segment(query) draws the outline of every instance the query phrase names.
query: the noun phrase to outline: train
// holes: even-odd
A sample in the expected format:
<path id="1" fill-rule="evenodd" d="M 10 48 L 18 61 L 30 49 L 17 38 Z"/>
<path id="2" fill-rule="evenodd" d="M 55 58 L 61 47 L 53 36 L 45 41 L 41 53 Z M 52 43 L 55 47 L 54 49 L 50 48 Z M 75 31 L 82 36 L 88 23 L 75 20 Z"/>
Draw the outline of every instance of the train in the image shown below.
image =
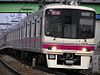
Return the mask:
<path id="1" fill-rule="evenodd" d="M 0 49 L 3 50 L 5 51 L 3 52 L 11 53 L 15 55 L 17 55 L 22 58 L 26 58 L 31 60 L 33 63 L 33 57 L 35 60 L 35 64 L 39 64 L 47 66 L 49 68 L 57 68 L 70 69 L 81 70 L 85 70 L 89 69 L 91 61 L 91 58 L 94 53 L 95 47 L 94 43 L 95 39 L 95 17 L 96 13 L 95 9 L 83 6 L 74 5 L 58 4 L 49 4 L 47 5 L 35 12 L 27 16 L 23 19 L 16 25 L 9 29 L 0 39 Z"/>

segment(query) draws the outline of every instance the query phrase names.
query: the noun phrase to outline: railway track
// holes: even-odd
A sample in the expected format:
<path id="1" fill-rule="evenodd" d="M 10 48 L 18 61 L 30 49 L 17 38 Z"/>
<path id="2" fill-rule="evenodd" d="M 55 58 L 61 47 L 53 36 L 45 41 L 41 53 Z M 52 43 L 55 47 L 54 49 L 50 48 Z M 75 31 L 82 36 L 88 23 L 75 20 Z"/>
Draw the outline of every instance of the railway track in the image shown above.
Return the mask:
<path id="1" fill-rule="evenodd" d="M 28 64 L 27 64 L 23 61 L 19 61 L 22 59 L 18 60 L 16 59 L 7 55 L 3 55 L 1 56 L 0 54 L 0 60 L 3 64 L 7 66 L 7 68 L 8 68 L 14 72 L 15 74 L 13 75 L 81 75 L 83 74 L 79 74 L 74 72 L 74 73 L 70 71 L 64 70 L 60 70 L 62 69 L 58 70 L 60 69 L 51 69 L 41 66 L 37 66 L 34 68 Z M 5 73 L 4 75 L 6 75 Z"/>
<path id="2" fill-rule="evenodd" d="M 34 69 L 30 66 L 26 64 L 21 61 L 21 63 L 18 59 L 17 61 L 16 59 L 11 57 L 7 55 L 3 55 L 1 56 L 0 57 L 0 61 L 8 68 L 15 73 L 13 74 L 16 75 L 66 75 L 66 74 L 58 72 L 57 73 L 54 69 L 53 71 L 50 69 L 45 68 L 41 66 L 36 66 Z M 0 72 L 5 72 L 3 70 Z M 5 73 L 4 75 L 6 75 Z M 0 75 L 1 75 L 1 74 L 0 73 Z"/>
<path id="3" fill-rule="evenodd" d="M 21 75 L 19 73 L 12 68 L 6 64 L 4 62 L 0 61 L 0 75 Z"/>

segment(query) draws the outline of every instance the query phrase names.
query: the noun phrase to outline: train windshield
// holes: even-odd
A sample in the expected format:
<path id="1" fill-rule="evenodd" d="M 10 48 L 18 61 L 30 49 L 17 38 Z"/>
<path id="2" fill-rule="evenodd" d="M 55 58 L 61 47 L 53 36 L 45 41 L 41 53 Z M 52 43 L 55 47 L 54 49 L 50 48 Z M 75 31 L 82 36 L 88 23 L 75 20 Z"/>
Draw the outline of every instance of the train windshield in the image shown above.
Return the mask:
<path id="1" fill-rule="evenodd" d="M 85 11 L 74 10 L 58 9 L 48 9 L 47 11 L 46 9 L 45 24 L 45 35 L 48 36 L 54 37 L 65 38 L 75 38 L 79 39 L 86 38 L 93 38 L 94 36 L 94 14 L 93 12 Z M 88 35 L 89 34 L 91 35 Z"/>
<path id="2" fill-rule="evenodd" d="M 79 37 L 82 38 L 93 38 L 95 34 L 94 33 L 95 26 L 94 25 L 94 14 L 95 13 L 91 12 L 82 11 L 80 15 L 81 15 L 79 21 Z"/>

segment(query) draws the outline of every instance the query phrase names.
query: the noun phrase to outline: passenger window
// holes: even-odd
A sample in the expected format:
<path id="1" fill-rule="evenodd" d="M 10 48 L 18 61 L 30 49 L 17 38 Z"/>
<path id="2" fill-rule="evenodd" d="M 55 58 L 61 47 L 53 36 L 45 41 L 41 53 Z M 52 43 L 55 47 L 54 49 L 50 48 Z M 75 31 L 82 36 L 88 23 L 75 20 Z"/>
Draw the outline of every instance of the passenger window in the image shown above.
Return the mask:
<path id="1" fill-rule="evenodd" d="M 42 36 L 42 18 L 41 16 L 40 23 L 40 36 Z"/>
<path id="2" fill-rule="evenodd" d="M 31 23 L 31 37 L 34 37 L 34 33 L 35 23 L 33 20 Z"/>
<path id="3" fill-rule="evenodd" d="M 27 36 L 27 23 L 25 23 L 25 39 Z"/>
<path id="4" fill-rule="evenodd" d="M 23 38 L 25 38 L 26 28 L 26 26 L 24 26 L 23 29 Z"/>
<path id="5" fill-rule="evenodd" d="M 41 18 L 37 19 L 36 24 L 36 36 L 40 36 L 40 27 L 41 21 L 40 23 L 40 19 Z"/>
<path id="6" fill-rule="evenodd" d="M 29 37 L 31 37 L 31 22 L 30 20 L 29 29 Z"/>
<path id="7" fill-rule="evenodd" d="M 36 36 L 36 21 L 35 19 L 34 31 L 34 36 Z"/>
<path id="8" fill-rule="evenodd" d="M 27 23 L 27 37 L 29 37 L 29 31 L 30 25 L 31 24 Z"/>

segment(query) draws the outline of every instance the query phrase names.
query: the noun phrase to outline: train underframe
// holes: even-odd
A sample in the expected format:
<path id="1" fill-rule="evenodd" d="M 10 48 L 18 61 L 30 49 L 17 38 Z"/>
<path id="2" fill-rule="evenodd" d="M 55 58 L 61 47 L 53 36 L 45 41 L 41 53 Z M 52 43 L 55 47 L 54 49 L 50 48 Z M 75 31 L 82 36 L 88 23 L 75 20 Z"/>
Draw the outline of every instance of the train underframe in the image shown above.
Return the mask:
<path id="1" fill-rule="evenodd" d="M 47 60 L 46 60 L 46 54 L 38 53 L 37 52 L 25 51 L 24 50 L 21 51 L 21 50 L 18 49 L 6 48 L 5 49 L 1 50 L 1 53 L 4 53 L 4 54 L 10 55 L 19 58 L 27 60 L 31 65 L 34 65 L 34 64 L 31 63 L 34 63 L 33 60 L 35 61 L 35 65 L 42 65 L 47 67 L 47 62 L 46 62 Z M 35 60 L 34 59 L 35 59 Z"/>
<path id="2" fill-rule="evenodd" d="M 3 49 L 3 53 L 4 52 L 7 54 L 19 57 L 20 58 L 26 59 L 31 62 L 32 62 L 33 58 L 35 59 L 35 63 L 38 64 L 43 64 L 49 67 L 50 68 L 59 68 L 74 69 L 88 69 L 89 67 L 90 59 L 91 57 L 90 56 L 80 55 L 75 55 L 75 53 L 70 53 L 56 54 L 51 54 L 53 53 L 48 54 L 38 53 L 36 52 L 22 51 L 10 48 L 7 48 Z"/>
<path id="3" fill-rule="evenodd" d="M 56 54 L 46 54 L 33 52 L 23 51 L 18 50 L 10 48 L 6 48 L 2 50 L 2 52 L 8 54 L 8 55 L 17 56 L 19 58 L 21 58 L 27 60 L 29 63 L 30 61 L 30 63 L 34 68 L 36 65 L 40 65 L 44 67 L 53 68 L 61 68 L 69 70 L 77 71 L 80 72 L 78 71 L 83 71 L 84 74 L 85 70 L 87 73 L 89 66 L 88 64 L 90 63 L 90 56 L 86 56 L 82 55 L 84 56 L 78 55 L 73 54 L 75 53 L 70 53 Z M 70 56 L 68 58 L 65 56 Z"/>

